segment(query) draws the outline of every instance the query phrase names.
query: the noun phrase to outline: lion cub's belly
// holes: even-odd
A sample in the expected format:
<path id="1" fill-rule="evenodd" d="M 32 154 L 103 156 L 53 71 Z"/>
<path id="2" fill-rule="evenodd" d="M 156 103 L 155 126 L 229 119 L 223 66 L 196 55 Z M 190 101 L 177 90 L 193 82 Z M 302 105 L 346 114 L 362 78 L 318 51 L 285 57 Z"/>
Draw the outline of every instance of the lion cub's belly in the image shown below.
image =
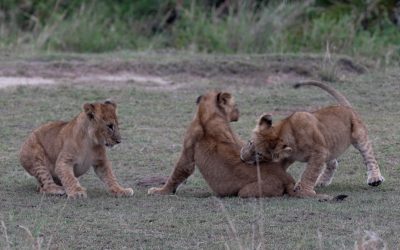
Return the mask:
<path id="1" fill-rule="evenodd" d="M 331 133 L 325 135 L 325 138 L 329 152 L 329 160 L 331 160 L 337 158 L 341 155 L 348 149 L 351 144 L 351 132 L 348 128 L 348 130 L 343 129 L 342 131 L 338 131 Z"/>
<path id="2" fill-rule="evenodd" d="M 74 174 L 77 178 L 78 177 L 84 174 L 88 171 L 91 166 L 93 166 L 94 160 L 92 156 L 91 155 L 87 155 L 83 157 L 78 157 L 78 159 L 76 163 L 75 163 L 73 167 L 74 169 Z"/>
<path id="3" fill-rule="evenodd" d="M 234 173 L 233 170 L 235 167 L 233 162 L 227 162 L 226 158 L 225 156 L 212 151 L 207 150 L 207 147 L 196 147 L 195 154 L 195 162 L 200 172 L 213 192 L 220 196 L 236 195 L 243 186 L 249 182 L 246 178 L 242 179 L 237 177 Z M 239 156 L 238 158 L 239 163 L 240 161 Z"/>

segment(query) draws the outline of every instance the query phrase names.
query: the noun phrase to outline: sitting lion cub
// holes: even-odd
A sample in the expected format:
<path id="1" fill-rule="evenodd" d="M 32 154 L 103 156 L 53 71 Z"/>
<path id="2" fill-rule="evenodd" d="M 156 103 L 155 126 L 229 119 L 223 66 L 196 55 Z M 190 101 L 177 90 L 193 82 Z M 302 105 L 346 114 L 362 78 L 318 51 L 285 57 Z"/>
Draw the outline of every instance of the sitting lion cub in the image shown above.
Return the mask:
<path id="1" fill-rule="evenodd" d="M 87 197 L 86 190 L 80 184 L 77 178 L 87 172 L 92 165 L 96 173 L 99 177 L 108 187 L 110 192 L 118 196 L 132 196 L 134 191 L 130 188 L 124 188 L 119 185 L 112 171 L 111 164 L 106 155 L 106 146 L 111 147 L 121 142 L 116 111 L 116 103 L 107 100 L 105 103 L 87 103 L 83 105 L 83 111 L 77 116 L 69 122 L 59 121 L 50 122 L 41 126 L 32 132 L 22 146 L 20 153 L 20 162 L 27 172 L 36 178 L 40 185 L 39 190 L 41 193 L 62 195 L 66 193 L 69 198 L 83 198 Z"/>
<path id="2" fill-rule="evenodd" d="M 351 144 L 360 151 L 368 171 L 368 184 L 372 186 L 377 186 L 385 180 L 381 175 L 379 167 L 375 158 L 371 143 L 368 138 L 368 133 L 366 128 L 359 116 L 354 110 L 346 98 L 336 90 L 320 82 L 311 81 L 302 83 L 296 85 L 296 87 L 307 85 L 316 86 L 326 91 L 334 97 L 341 105 L 326 107 L 313 112 L 295 112 L 290 116 L 280 121 L 273 124 L 271 115 L 266 114 L 261 116 L 256 127 L 253 131 L 252 141 L 251 141 L 241 149 L 241 159 L 246 162 L 254 162 L 258 157 L 258 160 L 278 162 L 284 161 L 287 162 L 285 168 L 295 161 L 307 162 L 307 166 L 295 188 L 295 192 L 299 197 L 315 196 L 314 186 L 325 186 L 330 184 L 337 166 L 336 158 L 340 156 Z M 326 162 L 326 167 L 323 172 L 323 167 Z"/>

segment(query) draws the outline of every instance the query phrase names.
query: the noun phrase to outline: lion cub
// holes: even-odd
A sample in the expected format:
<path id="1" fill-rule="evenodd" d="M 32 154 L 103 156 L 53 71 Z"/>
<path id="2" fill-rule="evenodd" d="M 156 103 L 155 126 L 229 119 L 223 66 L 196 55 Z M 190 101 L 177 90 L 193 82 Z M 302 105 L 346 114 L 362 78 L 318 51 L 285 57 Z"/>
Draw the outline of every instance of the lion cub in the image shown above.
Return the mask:
<path id="1" fill-rule="evenodd" d="M 238 136 L 232 129 L 229 123 L 238 121 L 240 113 L 235 101 L 234 96 L 227 92 L 222 92 L 212 91 L 197 98 L 197 111 L 185 134 L 181 155 L 175 166 L 174 170 L 163 187 L 154 187 L 148 190 L 148 194 L 156 194 L 165 195 L 175 193 L 179 185 L 192 175 L 197 167 L 212 190 L 219 196 L 238 196 L 243 198 L 256 197 L 275 197 L 282 196 L 286 193 L 292 196 L 295 182 L 293 178 L 282 168 L 282 164 L 271 162 L 262 164 L 259 170 L 255 168 L 251 168 L 240 159 L 240 149 L 244 144 Z"/>
<path id="2" fill-rule="evenodd" d="M 368 184 L 372 186 L 378 186 L 384 181 L 374 154 L 371 143 L 368 138 L 368 133 L 366 128 L 359 116 L 354 110 L 346 98 L 336 90 L 320 82 L 311 81 L 297 84 L 296 87 L 307 85 L 316 86 L 326 91 L 334 97 L 341 105 L 326 107 L 313 112 L 295 112 L 290 116 L 272 125 L 272 118 L 270 114 L 265 114 L 260 117 L 257 125 L 253 132 L 252 140 L 241 149 L 241 159 L 247 162 L 254 161 L 255 157 L 267 161 L 279 162 L 283 160 L 287 162 L 286 168 L 295 161 L 307 162 L 307 166 L 302 175 L 300 180 L 296 185 L 294 191 L 299 197 L 315 196 L 314 186 L 325 186 L 330 184 L 337 166 L 336 158 L 340 156 L 351 144 L 361 153 L 368 171 Z M 326 169 L 322 168 L 326 163 Z"/>
<path id="3" fill-rule="evenodd" d="M 132 196 L 134 191 L 130 188 L 124 188 L 119 185 L 112 170 L 111 164 L 106 155 L 106 147 L 111 147 L 121 142 L 116 111 L 117 106 L 114 102 L 106 101 L 103 103 L 87 103 L 83 105 L 83 111 L 77 116 L 69 122 L 59 121 L 50 122 L 41 126 L 32 132 L 23 144 L 20 153 L 20 162 L 27 172 L 36 178 L 39 183 L 39 190 L 41 193 L 61 195 L 66 193 L 69 198 L 87 198 L 86 190 L 80 184 L 77 178 L 87 172 L 90 167 L 94 167 L 95 172 L 113 194 L 119 196 Z"/>

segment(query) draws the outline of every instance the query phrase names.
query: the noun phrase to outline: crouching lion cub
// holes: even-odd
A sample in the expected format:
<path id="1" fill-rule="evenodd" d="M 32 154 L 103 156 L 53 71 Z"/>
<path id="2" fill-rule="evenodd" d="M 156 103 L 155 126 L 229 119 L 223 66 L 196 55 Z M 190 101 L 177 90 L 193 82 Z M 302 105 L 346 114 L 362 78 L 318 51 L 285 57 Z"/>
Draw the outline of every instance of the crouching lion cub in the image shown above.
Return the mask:
<path id="1" fill-rule="evenodd" d="M 314 81 L 298 83 L 295 87 L 308 86 L 316 86 L 326 91 L 338 101 L 339 105 L 326 107 L 313 112 L 296 112 L 284 119 L 273 124 L 271 115 L 266 114 L 261 116 L 256 127 L 253 131 L 252 140 L 241 149 L 241 159 L 248 163 L 256 160 L 277 162 L 284 161 L 288 163 L 285 168 L 295 161 L 307 162 L 307 166 L 294 190 L 297 196 L 304 197 L 317 195 L 314 190 L 314 186 L 325 186 L 330 184 L 338 164 L 336 159 L 345 152 L 351 144 L 362 154 L 368 175 L 367 183 L 372 186 L 379 186 L 384 180 L 373 151 L 372 144 L 368 137 L 368 133 L 366 127 L 359 116 L 344 95 L 326 84 Z M 327 168 L 323 168 L 325 162 Z"/>
<path id="2" fill-rule="evenodd" d="M 113 102 L 107 101 L 103 103 L 87 103 L 83 105 L 83 111 L 77 116 L 69 122 L 59 121 L 50 122 L 41 126 L 32 132 L 23 144 L 20 153 L 20 160 L 21 164 L 29 174 L 35 177 L 39 183 L 39 190 L 41 193 L 61 195 L 66 193 L 69 198 L 83 198 L 87 197 L 86 190 L 80 184 L 77 178 L 87 172 L 90 167 L 94 167 L 95 172 L 106 185 L 112 194 L 119 196 L 132 196 L 134 191 L 130 188 L 124 188 L 119 185 L 112 170 L 111 164 L 106 155 L 106 147 L 111 147 L 121 142 L 116 111 L 117 105 Z"/>

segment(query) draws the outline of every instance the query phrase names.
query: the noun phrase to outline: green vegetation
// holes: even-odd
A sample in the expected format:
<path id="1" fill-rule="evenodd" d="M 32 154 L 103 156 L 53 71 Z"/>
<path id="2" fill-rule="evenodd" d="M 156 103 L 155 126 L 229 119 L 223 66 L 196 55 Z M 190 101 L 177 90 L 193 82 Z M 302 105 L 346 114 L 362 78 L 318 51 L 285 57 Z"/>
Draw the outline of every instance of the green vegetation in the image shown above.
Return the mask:
<path id="1" fill-rule="evenodd" d="M 400 9 L 395 0 L 357 1 L 333 1 L 327 0 L 305 1 L 283 1 L 269 0 L 228 1 L 218 0 L 200 1 L 164 0 L 112 1 L 102 0 L 82 1 L 78 0 L 64 1 L 49 1 L 43 0 L 19 1 L 5 0 L 0 3 L 0 49 L 11 51 L 29 49 L 51 51 L 98 52 L 121 50 L 134 50 L 173 49 L 198 52 L 239 53 L 265 53 L 310 52 L 323 53 L 328 47 L 333 54 L 344 54 L 355 57 L 367 57 L 376 59 L 381 66 L 398 63 L 400 56 Z"/>
<path id="2" fill-rule="evenodd" d="M 61 80 L 65 85 L 12 87 L 0 89 L 0 223 L 0 249 L 40 249 L 33 244 L 52 249 L 224 249 L 255 249 L 261 244 L 264 249 L 353 249 L 355 241 L 360 239 L 365 230 L 376 232 L 387 245 L 387 249 L 397 249 L 400 243 L 400 225 L 397 218 L 400 213 L 399 171 L 400 109 L 398 98 L 400 73 L 397 68 L 387 68 L 383 71 L 349 75 L 331 85 L 344 93 L 358 111 L 367 125 L 382 172 L 387 181 L 375 188 L 366 185 L 366 171 L 359 153 L 354 149 L 348 150 L 340 159 L 338 171 L 331 185 L 318 191 L 332 195 L 345 194 L 350 196 L 342 202 L 333 203 L 307 199 L 277 198 L 260 200 L 232 198 L 219 199 L 213 196 L 205 181 L 198 172 L 178 189 L 177 196 L 146 196 L 147 188 L 136 185 L 142 178 L 168 175 L 179 156 L 183 134 L 194 113 L 196 97 L 207 90 L 217 88 L 231 91 L 236 98 L 241 112 L 241 119 L 232 125 L 244 140 L 248 138 L 258 116 L 262 112 L 273 112 L 278 120 L 295 110 L 312 109 L 332 103 L 332 98 L 320 90 L 311 88 L 295 90 L 288 84 L 267 84 L 267 77 L 283 76 L 282 68 L 292 78 L 294 73 L 286 70 L 308 65 L 317 76 L 321 60 L 311 56 L 211 56 L 182 53 L 182 57 L 170 54 L 129 54 L 129 59 L 108 55 L 76 56 L 72 59 L 59 57 L 0 62 L 0 70 L 14 70 L 24 75 L 47 77 L 57 71 L 57 78 L 71 76 Z M 108 152 L 120 183 L 134 188 L 135 197 L 118 199 L 110 196 L 92 170 L 79 181 L 88 189 L 88 200 L 68 201 L 63 197 L 43 197 L 35 191 L 37 181 L 27 175 L 18 162 L 18 150 L 22 141 L 32 129 L 49 120 L 69 119 L 76 115 L 84 102 L 113 98 L 118 104 L 123 142 Z M 120 83 L 106 79 L 102 81 L 96 73 L 121 75 L 127 68 L 138 74 L 148 72 L 172 81 L 174 84 L 158 86 L 131 81 Z M 294 177 L 298 178 L 304 165 L 298 164 L 289 168 Z M 82 75 L 89 76 L 86 84 L 69 84 Z M 344 73 L 338 65 L 339 76 Z M 298 73 L 306 74 L 304 69 Z"/>

